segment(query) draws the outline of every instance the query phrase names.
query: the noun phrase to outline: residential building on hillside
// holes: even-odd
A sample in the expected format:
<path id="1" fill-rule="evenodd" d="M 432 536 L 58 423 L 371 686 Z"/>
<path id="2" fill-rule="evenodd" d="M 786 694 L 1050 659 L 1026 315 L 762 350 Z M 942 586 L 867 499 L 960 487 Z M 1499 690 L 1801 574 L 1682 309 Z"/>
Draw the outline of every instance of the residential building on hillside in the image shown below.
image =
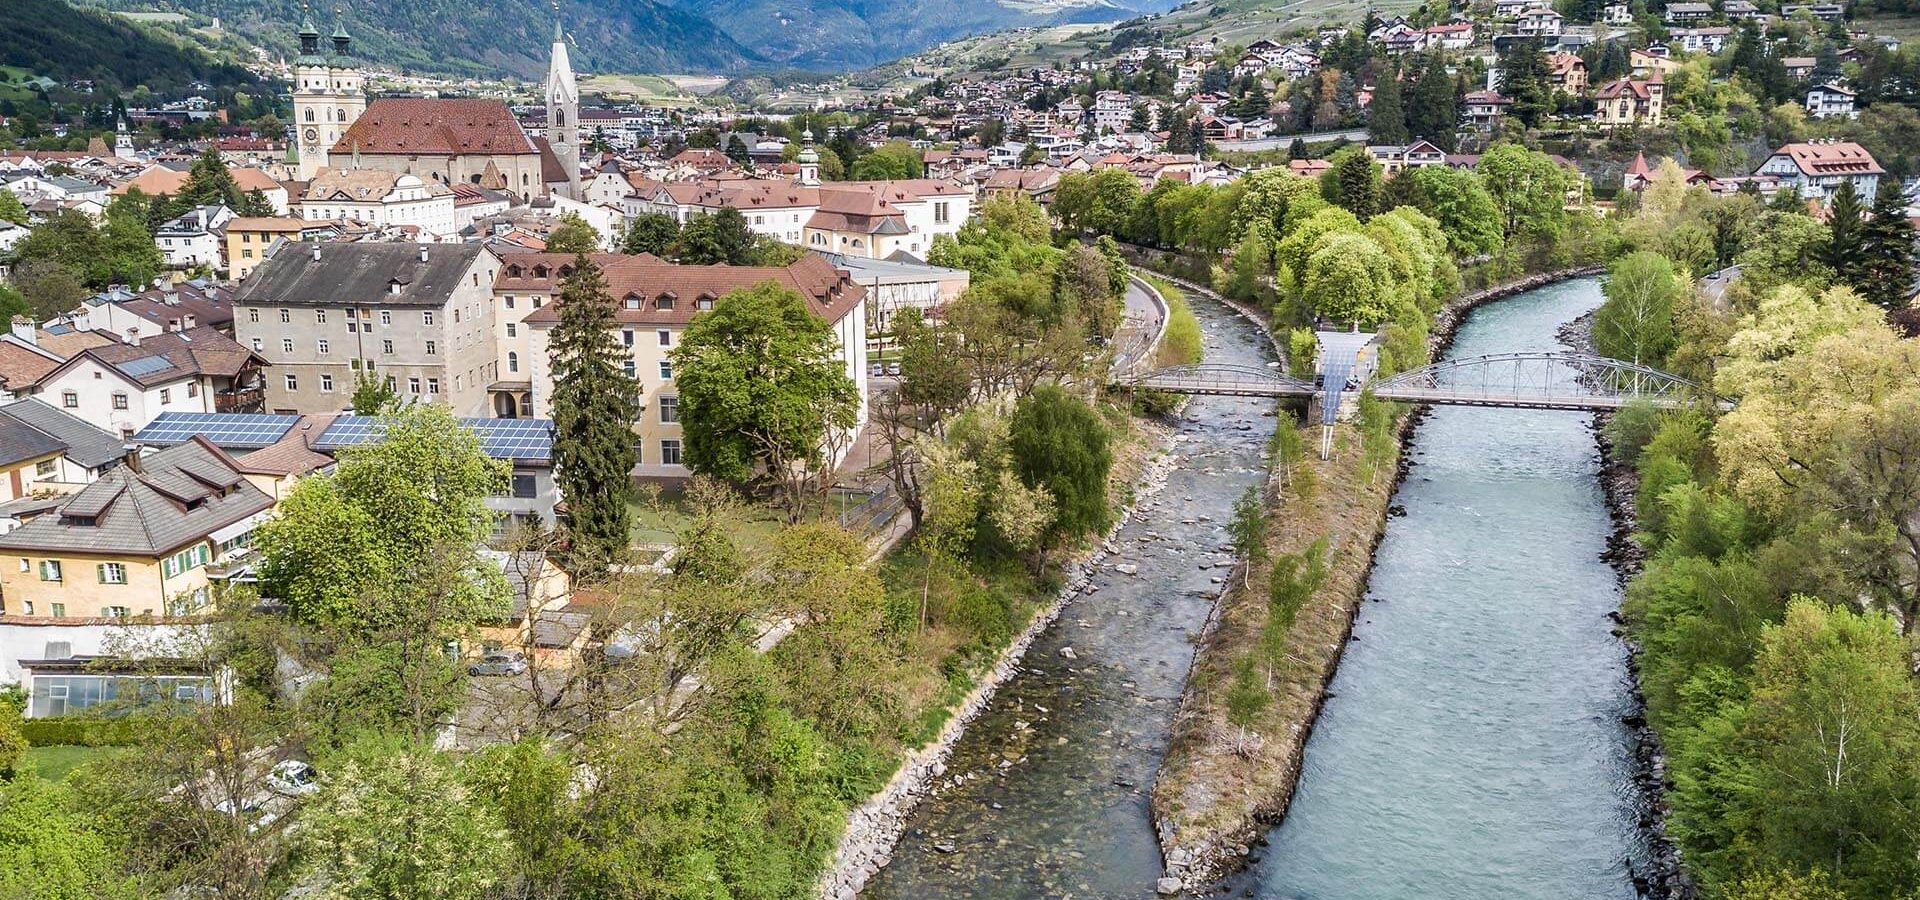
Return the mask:
<path id="1" fill-rule="evenodd" d="M 1549 79 L 1557 93 L 1565 94 L 1577 97 L 1584 94 L 1589 84 L 1588 68 L 1584 60 L 1576 54 L 1563 52 L 1556 52 L 1549 55 Z"/>
<path id="2" fill-rule="evenodd" d="M 496 379 L 491 291 L 500 260 L 480 245 L 362 243 L 298 245 L 297 252 L 280 252 L 255 269 L 235 300 L 237 339 L 275 367 L 265 385 L 265 409 L 288 413 L 336 412 L 349 407 L 356 376 L 369 371 L 384 379 L 403 400 L 441 403 L 463 416 L 483 415 L 487 407 L 487 385 Z"/>
<path id="3" fill-rule="evenodd" d="M 121 438 L 31 397 L 0 405 L 0 501 L 11 501 L 33 496 L 56 496 L 72 493 L 99 478 L 108 469 L 119 463 L 129 452 Z"/>
<path id="4" fill-rule="evenodd" d="M 1601 127 L 1609 129 L 1636 126 L 1657 126 L 1663 122 L 1665 82 L 1660 71 L 1655 70 L 1644 80 L 1624 78 L 1615 80 L 1600 88 L 1595 95 L 1596 103 L 1595 120 Z"/>
<path id="5" fill-rule="evenodd" d="M 154 232 L 154 243 L 160 248 L 167 268 L 184 270 L 200 268 L 222 268 L 222 231 L 226 223 L 233 218 L 233 211 L 221 204 L 197 207 L 158 226 Z"/>
<path id="6" fill-rule="evenodd" d="M 1815 118 L 1856 118 L 1858 113 L 1855 107 L 1855 92 L 1835 84 L 1826 84 L 1809 90 L 1805 99 L 1805 105 L 1809 116 Z"/>
<path id="7" fill-rule="evenodd" d="M 1876 196 L 1884 169 L 1865 148 L 1855 142 L 1821 141 L 1782 145 L 1754 171 L 1756 176 L 1776 176 L 1784 187 L 1791 187 L 1803 198 L 1826 201 L 1842 182 L 1851 182 L 1865 204 Z"/>
<path id="8" fill-rule="evenodd" d="M 208 565 L 250 544 L 253 530 L 265 519 L 275 502 L 244 479 L 228 456 L 202 439 L 144 456 L 133 455 L 64 501 L 58 508 L 0 536 L 0 558 L 14 557 L 0 568 L 0 602 L 6 615 L 63 619 L 124 619 L 136 616 L 189 615 L 206 607 L 212 597 Z"/>

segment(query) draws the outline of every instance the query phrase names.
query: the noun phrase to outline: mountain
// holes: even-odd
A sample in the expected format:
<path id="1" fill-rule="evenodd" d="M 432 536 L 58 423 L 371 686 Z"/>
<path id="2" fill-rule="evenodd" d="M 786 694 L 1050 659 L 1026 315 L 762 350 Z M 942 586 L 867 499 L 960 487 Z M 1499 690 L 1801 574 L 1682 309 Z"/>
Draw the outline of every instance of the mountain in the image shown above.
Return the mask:
<path id="1" fill-rule="evenodd" d="M 250 83 L 254 78 L 240 66 L 220 63 L 199 48 L 162 33 L 98 11 L 77 9 L 62 0 L 0 0 L 0 21 L 5 23 L 0 42 L 0 66 L 14 67 L 63 82 L 89 78 L 104 88 L 128 89 L 141 84 L 165 95 L 179 92 L 196 80 L 218 87 Z"/>
<path id="2" fill-rule="evenodd" d="M 1114 21 L 1171 8 L 1178 0 L 675 0 L 679 8 L 710 20 L 741 44 L 786 67 L 830 71 L 860 68 L 887 62 L 950 40 L 1011 28 L 1082 22 Z"/>
<path id="3" fill-rule="evenodd" d="M 540 79 L 546 71 L 555 13 L 549 0 L 352 0 L 344 13 L 357 57 L 412 70 L 486 76 L 504 74 Z M 596 0 L 590 3 L 568 3 L 563 8 L 567 29 L 574 43 L 573 62 L 582 69 L 615 72 L 729 72 L 766 65 L 761 55 L 746 49 L 698 13 L 651 0 Z M 218 18 L 222 27 L 237 32 L 277 54 L 294 56 L 302 10 L 301 0 L 175 0 L 167 6 L 190 15 L 198 25 Z M 316 21 L 324 35 L 334 30 L 332 11 L 316 12 Z M 145 0 L 96 0 L 130 9 L 151 9 Z"/>

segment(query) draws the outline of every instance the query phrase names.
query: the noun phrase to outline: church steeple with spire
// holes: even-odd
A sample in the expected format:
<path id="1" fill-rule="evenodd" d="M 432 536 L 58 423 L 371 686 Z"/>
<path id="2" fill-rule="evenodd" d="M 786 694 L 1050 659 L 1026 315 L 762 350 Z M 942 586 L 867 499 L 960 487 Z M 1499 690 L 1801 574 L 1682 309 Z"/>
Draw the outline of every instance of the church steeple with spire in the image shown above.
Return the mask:
<path id="1" fill-rule="evenodd" d="M 293 62 L 294 144 L 289 153 L 290 160 L 296 162 L 300 180 L 308 180 L 329 164 L 330 152 L 367 106 L 362 76 L 351 57 L 351 38 L 345 26 L 344 10 L 336 6 L 336 26 L 331 37 L 332 53 L 322 53 L 320 33 L 314 22 L 310 8 L 303 6 L 303 19 L 298 32 L 302 52 Z"/>
<path id="2" fill-rule="evenodd" d="M 545 102 L 547 117 L 547 137 L 553 151 L 566 171 L 568 178 L 567 196 L 571 199 L 580 200 L 580 144 L 578 118 L 579 97 L 556 0 L 554 4 L 555 24 Z"/>

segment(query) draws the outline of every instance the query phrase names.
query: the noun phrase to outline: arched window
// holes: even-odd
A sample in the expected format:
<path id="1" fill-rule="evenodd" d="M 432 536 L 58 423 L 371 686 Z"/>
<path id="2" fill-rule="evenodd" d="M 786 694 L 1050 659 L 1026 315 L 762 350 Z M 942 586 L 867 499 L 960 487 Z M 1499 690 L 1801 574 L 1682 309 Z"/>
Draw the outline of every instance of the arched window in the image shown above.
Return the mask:
<path id="1" fill-rule="evenodd" d="M 347 111 L 343 108 L 339 108 L 336 110 L 337 116 L 337 121 L 341 123 L 347 122 Z"/>
<path id="2" fill-rule="evenodd" d="M 564 126 L 566 123 L 564 111 L 556 111 L 556 126 Z"/>
<path id="3" fill-rule="evenodd" d="M 509 352 L 507 356 L 508 370 L 511 374 L 519 372 L 519 362 L 517 353 Z"/>
<path id="4" fill-rule="evenodd" d="M 311 122 L 316 122 L 316 114 L 314 109 L 310 107 L 305 112 L 306 121 Z"/>

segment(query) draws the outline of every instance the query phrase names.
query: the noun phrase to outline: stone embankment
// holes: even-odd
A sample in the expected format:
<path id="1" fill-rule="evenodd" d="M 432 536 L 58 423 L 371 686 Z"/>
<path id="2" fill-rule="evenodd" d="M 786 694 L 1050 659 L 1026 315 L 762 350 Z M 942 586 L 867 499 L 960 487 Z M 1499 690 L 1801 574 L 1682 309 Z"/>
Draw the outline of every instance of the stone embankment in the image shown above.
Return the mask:
<path id="1" fill-rule="evenodd" d="M 1030 645 L 1054 623 L 1065 604 L 1087 587 L 1093 575 L 1115 552 L 1114 538 L 1144 502 L 1160 492 L 1177 465 L 1171 430 L 1159 429 L 1151 437 L 1158 449 L 1135 477 L 1132 498 L 1098 546 L 1067 567 L 1065 584 L 1047 605 L 1036 612 L 1022 632 L 1004 650 L 955 709 L 935 740 L 910 753 L 887 785 L 851 812 L 833 861 L 820 879 L 817 895 L 828 900 L 852 900 L 875 874 L 886 867 L 918 801 L 948 777 L 946 761 L 971 722 L 989 707 L 998 689 L 1020 672 L 1021 662 Z"/>
<path id="2" fill-rule="evenodd" d="M 1298 613 L 1280 654 L 1289 661 L 1270 676 L 1275 699 L 1250 734 L 1227 723 L 1225 695 L 1235 665 L 1262 641 L 1268 614 L 1268 582 L 1263 571 L 1250 578 L 1237 568 L 1202 638 L 1175 723 L 1170 750 L 1154 788 L 1153 809 L 1167 875 L 1157 887 L 1169 894 L 1212 881 L 1244 865 L 1251 848 L 1284 815 L 1298 779 L 1304 749 L 1352 630 L 1353 618 L 1364 595 L 1374 549 L 1383 535 L 1393 491 L 1405 471 L 1404 454 L 1396 455 L 1393 478 L 1366 477 L 1356 434 L 1346 430 L 1332 460 L 1303 462 L 1318 486 L 1313 492 L 1290 492 L 1269 484 L 1270 554 L 1300 553 L 1318 539 L 1327 538 L 1327 578 L 1316 594 Z M 1434 319 L 1429 344 L 1435 357 L 1444 352 L 1469 312 L 1482 304 L 1564 280 L 1596 274 L 1604 267 L 1582 266 L 1513 280 L 1452 298 Z M 1397 437 L 1402 450 L 1421 416 L 1417 413 L 1402 418 Z M 1258 313 L 1220 298 L 1250 320 L 1265 322 Z"/>

